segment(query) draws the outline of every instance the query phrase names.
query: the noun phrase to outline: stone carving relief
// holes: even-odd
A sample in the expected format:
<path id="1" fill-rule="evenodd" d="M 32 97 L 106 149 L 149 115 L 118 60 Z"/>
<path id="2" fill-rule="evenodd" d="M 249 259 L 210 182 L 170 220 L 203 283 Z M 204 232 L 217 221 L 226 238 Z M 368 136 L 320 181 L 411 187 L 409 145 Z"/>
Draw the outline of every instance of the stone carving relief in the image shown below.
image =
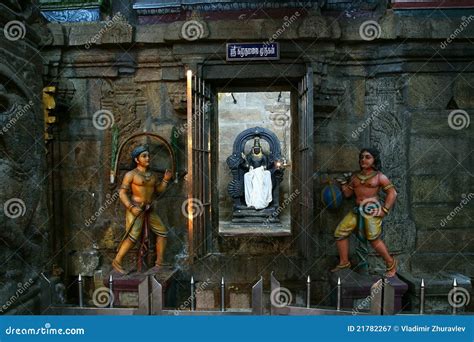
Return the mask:
<path id="1" fill-rule="evenodd" d="M 28 313 L 18 305 L 22 302 L 30 302 L 26 307 L 34 307 L 32 303 L 40 291 L 36 281 L 41 271 L 45 266 L 45 252 L 48 245 L 49 222 L 46 204 L 47 178 L 45 152 L 43 138 L 43 123 L 41 99 L 42 82 L 40 77 L 41 73 L 41 59 L 36 49 L 29 41 L 19 40 L 13 44 L 2 34 L 0 38 L 0 97 L 0 176 L 3 180 L 0 186 L 0 202 L 2 206 L 0 217 L 0 257 L 3 263 L 0 273 L 0 302 L 5 303 L 16 293 L 19 284 L 29 284 L 27 293 L 18 302 L 11 305 L 5 311 L 12 313 Z M 10 1 L 0 5 L 0 22 L 7 22 L 12 17 L 4 17 L 8 12 L 1 7 L 8 6 L 21 17 L 28 17 L 31 13 L 28 6 L 22 5 L 17 1 Z"/>
<path id="2" fill-rule="evenodd" d="M 147 100 L 144 94 L 145 89 L 144 85 L 137 84 L 130 78 L 112 79 L 105 80 L 101 88 L 100 110 L 110 110 L 114 119 L 114 124 L 118 129 L 119 133 L 118 140 L 118 144 L 131 135 L 141 130 L 144 124 L 148 109 Z M 104 137 L 104 142 L 102 154 L 105 159 L 109 161 L 104 171 L 104 184 L 109 183 L 109 173 L 111 169 L 110 163 L 113 149 L 112 143 L 113 139 L 112 134 L 112 129 L 106 129 Z M 120 165 L 128 167 L 129 157 L 129 150 L 122 153 L 123 158 L 119 162 L 119 166 L 118 179 L 112 187 L 114 189 L 120 185 L 124 173 L 120 169 Z M 118 218 L 122 216 L 122 206 L 120 201 L 116 199 L 110 207 L 113 217 Z M 121 227 L 122 222 L 119 219 L 116 224 Z M 119 238 L 121 233 L 116 233 L 114 238 Z M 100 227 L 105 222 L 97 222 Z M 105 214 L 104 217 L 112 217 Z M 106 234 L 106 228 L 104 228 L 104 234 Z"/>
<path id="3" fill-rule="evenodd" d="M 394 251 L 409 250 L 414 244 L 415 238 L 415 227 L 409 216 L 410 210 L 408 200 L 407 171 L 408 169 L 407 142 L 406 138 L 409 130 L 409 117 L 401 106 L 403 99 L 400 89 L 404 83 L 403 79 L 396 77 L 369 79 L 366 83 L 366 117 L 371 119 L 369 131 L 366 137 L 366 144 L 374 147 L 381 151 L 383 171 L 392 181 L 395 185 L 398 193 L 397 202 L 393 211 L 384 221 L 386 229 L 386 238 Z"/>
<path id="4" fill-rule="evenodd" d="M 181 116 L 185 116 L 187 112 L 186 86 L 185 82 L 179 82 L 173 83 L 167 82 L 166 87 L 168 92 L 168 96 L 172 105 L 173 109 L 175 110 L 177 114 Z"/>
<path id="5" fill-rule="evenodd" d="M 119 128 L 121 137 L 128 136 L 137 131 L 141 125 L 142 121 L 145 117 L 147 109 L 147 101 L 144 95 L 144 87 L 136 84 L 129 78 L 125 78 L 115 81 L 107 80 L 103 83 L 101 91 L 101 109 L 103 109 L 111 111 L 114 117 L 114 123 Z"/>
<path id="6" fill-rule="evenodd" d="M 111 43 L 113 44 L 127 42 L 131 42 L 133 35 L 133 27 L 128 22 L 126 17 L 122 13 L 118 12 L 109 20 L 105 22 L 104 32 L 101 38 L 101 43 Z"/>

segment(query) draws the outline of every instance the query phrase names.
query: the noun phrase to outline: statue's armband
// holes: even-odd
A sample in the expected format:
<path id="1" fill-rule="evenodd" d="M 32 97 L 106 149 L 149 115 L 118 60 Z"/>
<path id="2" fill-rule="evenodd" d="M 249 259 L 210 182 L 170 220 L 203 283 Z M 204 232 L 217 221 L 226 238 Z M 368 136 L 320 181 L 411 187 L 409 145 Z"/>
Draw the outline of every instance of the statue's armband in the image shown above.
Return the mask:
<path id="1" fill-rule="evenodd" d="M 395 187 L 394 184 L 391 183 L 383 187 L 383 189 L 385 192 L 391 188 L 394 188 Z"/>
<path id="2" fill-rule="evenodd" d="M 129 184 L 125 184 L 121 183 L 123 184 L 120 186 L 120 190 L 121 189 L 129 191 L 131 187 L 130 186 Z"/>

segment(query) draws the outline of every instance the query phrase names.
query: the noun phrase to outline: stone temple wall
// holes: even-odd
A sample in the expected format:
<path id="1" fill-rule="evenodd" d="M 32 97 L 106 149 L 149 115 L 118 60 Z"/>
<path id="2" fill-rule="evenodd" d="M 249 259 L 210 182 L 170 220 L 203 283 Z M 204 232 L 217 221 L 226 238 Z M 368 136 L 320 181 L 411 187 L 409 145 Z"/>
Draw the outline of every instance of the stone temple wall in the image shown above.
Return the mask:
<path id="1" fill-rule="evenodd" d="M 62 92 L 70 95 L 58 112 L 50 171 L 54 170 L 54 237 L 62 245 L 53 247 L 53 256 L 59 251 L 64 258 L 54 260 L 64 269 L 69 282 L 79 273 L 89 276 L 96 270 L 110 271 L 110 263 L 123 230 L 124 210 L 119 202 L 112 200 L 119 187 L 108 184 L 114 135 L 110 127 L 102 127 L 92 119 L 98 111 L 109 111 L 120 130 L 119 140 L 134 132 L 155 132 L 172 141 L 173 126 L 185 129 L 185 69 L 199 70 L 202 65 L 225 64 L 225 41 L 266 41 L 277 32 L 281 48 L 281 61 L 270 64 L 276 77 L 282 72 L 278 63 L 311 65 L 314 75 L 314 218 L 310 232 L 311 258 L 303 260 L 292 237 L 213 238 L 209 256 L 191 266 L 186 264 L 187 228 L 181 205 L 186 198 L 188 181 L 185 176 L 185 134 L 179 134 L 175 140 L 180 178 L 157 203 L 159 213 L 171 229 L 167 259 L 182 267 L 182 281 L 187 281 L 192 273 L 196 279 L 210 279 L 217 283 L 223 274 L 230 283 L 252 283 L 262 274 L 267 281 L 273 269 L 280 280 L 300 282 L 309 274 L 319 286 L 315 294 L 315 303 L 322 302 L 327 292 L 327 269 L 336 262 L 336 250 L 332 234 L 337 223 L 353 205 L 345 200 L 343 207 L 335 211 L 325 210 L 319 198 L 323 178 L 358 169 L 357 156 L 361 146 L 374 146 L 382 151 L 384 170 L 396 185 L 399 195 L 396 206 L 385 221 L 385 239 L 391 251 L 397 254 L 403 271 L 436 274 L 441 271 L 455 271 L 474 277 L 474 235 L 472 231 L 473 203 L 459 204 L 473 192 L 473 124 L 460 127 L 451 113 L 464 117 L 474 109 L 473 95 L 474 49 L 469 40 L 474 37 L 474 24 L 470 24 L 443 48 L 443 42 L 461 26 L 461 17 L 405 17 L 388 10 L 349 17 L 328 17 L 316 12 L 307 12 L 285 27 L 283 19 L 257 19 L 209 20 L 193 17 L 202 27 L 202 34 L 194 40 L 182 35 L 183 20 L 166 24 L 132 25 L 123 17 L 107 22 L 76 24 L 48 24 L 53 39 L 43 49 L 45 83 L 56 82 Z M 368 20 L 376 21 L 376 38 L 361 34 L 361 25 Z M 382 267 L 381 260 L 372 255 L 371 266 Z M 128 162 L 125 156 L 121 163 L 120 180 Z M 162 164 L 167 157 L 161 155 L 155 163 Z"/>

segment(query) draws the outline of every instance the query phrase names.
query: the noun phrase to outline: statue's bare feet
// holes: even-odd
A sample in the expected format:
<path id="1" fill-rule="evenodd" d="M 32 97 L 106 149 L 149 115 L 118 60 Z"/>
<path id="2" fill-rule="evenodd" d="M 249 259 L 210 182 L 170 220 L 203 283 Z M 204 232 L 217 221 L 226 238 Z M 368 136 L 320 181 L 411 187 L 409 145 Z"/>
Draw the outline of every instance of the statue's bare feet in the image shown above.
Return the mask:
<path id="1" fill-rule="evenodd" d="M 391 264 L 387 264 L 387 268 L 386 271 L 385 276 L 390 278 L 395 276 L 397 271 L 397 260 L 394 258 L 392 258 L 393 260 Z"/>
<path id="2" fill-rule="evenodd" d="M 173 266 L 169 263 L 163 262 L 161 263 L 156 263 L 155 266 L 164 267 L 169 267 Z"/>
<path id="3" fill-rule="evenodd" d="M 337 266 L 330 270 L 330 272 L 334 273 L 335 272 L 345 269 L 350 269 L 351 265 L 351 264 L 352 263 L 348 262 L 344 264 L 338 264 Z"/>
<path id="4" fill-rule="evenodd" d="M 122 275 L 126 275 L 127 273 L 123 268 L 121 264 L 117 261 L 114 259 L 112 262 L 112 266 L 114 270 L 118 273 Z"/>

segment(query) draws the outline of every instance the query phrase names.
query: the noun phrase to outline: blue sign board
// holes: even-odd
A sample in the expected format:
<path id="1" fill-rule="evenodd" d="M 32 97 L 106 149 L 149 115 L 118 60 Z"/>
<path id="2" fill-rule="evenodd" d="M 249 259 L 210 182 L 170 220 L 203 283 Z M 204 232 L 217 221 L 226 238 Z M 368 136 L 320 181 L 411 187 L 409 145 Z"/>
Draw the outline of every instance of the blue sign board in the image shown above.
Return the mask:
<path id="1" fill-rule="evenodd" d="M 227 50 L 226 57 L 226 61 L 235 61 L 258 60 L 279 60 L 280 56 L 279 43 L 272 42 L 274 43 L 227 43 L 226 50 Z"/>

